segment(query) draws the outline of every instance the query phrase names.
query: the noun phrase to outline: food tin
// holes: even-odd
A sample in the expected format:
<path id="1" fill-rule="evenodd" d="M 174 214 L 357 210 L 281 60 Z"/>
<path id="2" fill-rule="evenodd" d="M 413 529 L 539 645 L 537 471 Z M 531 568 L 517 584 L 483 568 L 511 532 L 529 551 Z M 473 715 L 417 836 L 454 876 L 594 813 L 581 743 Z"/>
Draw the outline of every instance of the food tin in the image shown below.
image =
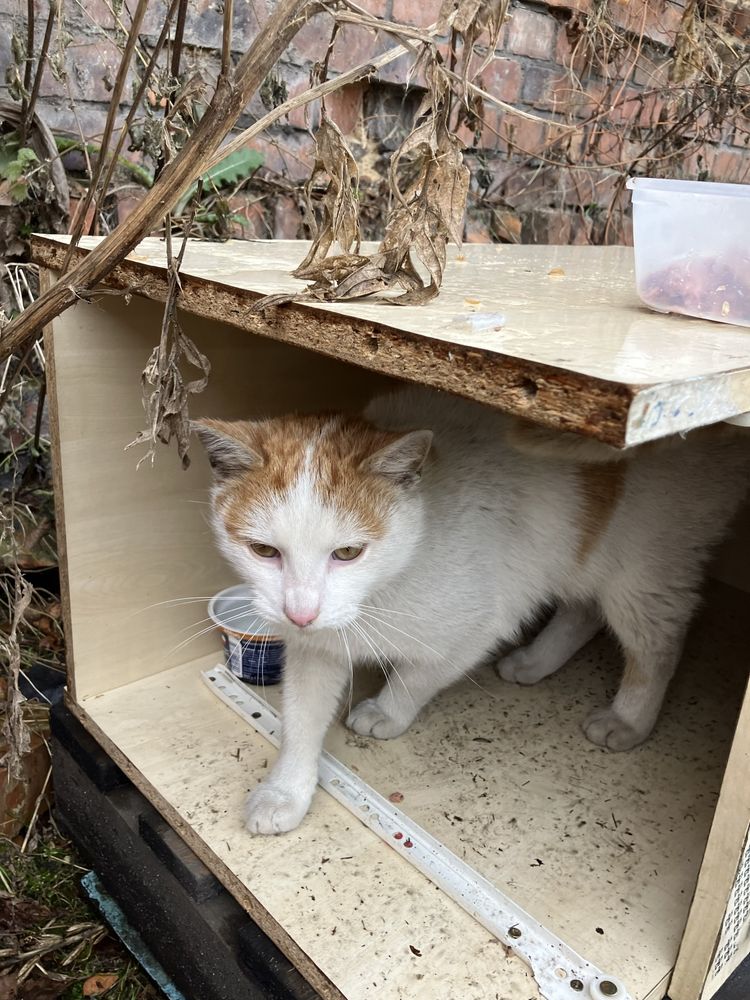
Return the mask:
<path id="1" fill-rule="evenodd" d="M 228 668 L 235 676 L 248 683 L 265 686 L 275 684 L 281 680 L 284 658 L 284 644 L 280 638 L 272 634 L 254 609 L 251 592 L 245 583 L 222 590 L 209 601 L 208 612 L 210 617 L 220 630 L 225 651 L 225 657 Z"/>

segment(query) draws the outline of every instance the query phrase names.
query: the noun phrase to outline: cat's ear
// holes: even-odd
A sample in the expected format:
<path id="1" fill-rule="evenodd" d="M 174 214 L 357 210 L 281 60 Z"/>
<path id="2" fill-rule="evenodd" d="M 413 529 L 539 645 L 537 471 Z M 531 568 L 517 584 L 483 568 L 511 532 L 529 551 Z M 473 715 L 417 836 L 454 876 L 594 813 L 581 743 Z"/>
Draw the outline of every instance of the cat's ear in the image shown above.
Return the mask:
<path id="1" fill-rule="evenodd" d="M 212 420 L 191 421 L 191 430 L 197 434 L 206 451 L 212 469 L 217 479 L 226 479 L 234 477 L 262 464 L 262 457 L 244 441 L 234 434 L 232 423 Z"/>
<path id="2" fill-rule="evenodd" d="M 433 437 L 432 431 L 420 430 L 407 433 L 379 450 L 365 460 L 363 467 L 370 471 L 390 479 L 401 485 L 412 485 L 417 482 L 431 446 Z"/>

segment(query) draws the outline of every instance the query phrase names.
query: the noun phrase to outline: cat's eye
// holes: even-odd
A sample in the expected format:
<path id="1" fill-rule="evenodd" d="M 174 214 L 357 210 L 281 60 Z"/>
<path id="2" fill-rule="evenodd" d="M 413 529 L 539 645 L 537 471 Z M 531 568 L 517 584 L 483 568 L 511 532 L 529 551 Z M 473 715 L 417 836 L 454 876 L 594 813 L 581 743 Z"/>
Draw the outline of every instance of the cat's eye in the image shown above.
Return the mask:
<path id="1" fill-rule="evenodd" d="M 357 558 L 362 552 L 365 546 L 359 546 L 353 545 L 351 546 L 343 546 L 333 551 L 332 556 L 333 559 L 341 561 L 351 561 Z"/>
<path id="2" fill-rule="evenodd" d="M 259 556 L 265 558 L 274 558 L 279 556 L 280 554 L 278 549 L 270 545 L 262 543 L 252 542 L 254 543 L 250 543 L 250 547 L 253 552 Z"/>

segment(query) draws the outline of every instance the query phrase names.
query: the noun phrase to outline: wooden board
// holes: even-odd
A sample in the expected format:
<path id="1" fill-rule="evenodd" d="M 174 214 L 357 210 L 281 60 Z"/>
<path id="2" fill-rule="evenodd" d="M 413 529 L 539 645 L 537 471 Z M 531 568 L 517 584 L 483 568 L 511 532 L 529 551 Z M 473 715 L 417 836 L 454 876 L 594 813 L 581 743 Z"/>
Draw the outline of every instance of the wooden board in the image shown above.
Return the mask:
<path id="1" fill-rule="evenodd" d="M 670 989 L 670 1000 L 709 1000 L 740 962 L 750 954 L 750 844 L 748 828 L 750 813 L 750 697 L 745 697 L 727 764 L 725 780 L 716 808 L 701 870 Z"/>
<path id="2" fill-rule="evenodd" d="M 182 306 L 194 315 L 221 319 L 246 331 L 304 346 L 379 372 L 415 380 L 483 401 L 549 426 L 580 432 L 622 447 L 710 423 L 750 410 L 750 329 L 652 312 L 640 304 L 634 289 L 632 249 L 619 247 L 466 246 L 461 252 L 451 246 L 445 282 L 439 298 L 422 307 L 395 307 L 382 302 L 361 301 L 331 306 L 283 306 L 264 315 L 251 314 L 250 305 L 262 294 L 298 290 L 303 286 L 289 275 L 303 257 L 307 244 L 295 241 L 192 243 L 185 256 Z M 110 274 L 107 285 L 163 300 L 167 291 L 164 242 L 150 237 Z M 61 266 L 67 237 L 34 237 L 33 259 L 49 268 Z M 98 238 L 88 238 L 79 253 L 96 244 Z"/>
<path id="3" fill-rule="evenodd" d="M 649 744 L 630 754 L 611 755 L 588 744 L 580 732 L 581 715 L 604 699 L 616 676 L 617 652 L 607 638 L 595 641 L 562 672 L 534 689 L 509 686 L 486 670 L 441 695 L 403 738 L 385 743 L 356 737 L 338 724 L 329 735 L 328 748 L 382 793 L 403 792 L 402 808 L 592 962 L 624 980 L 637 1000 L 662 996 L 674 961 L 716 800 L 742 688 L 738 674 L 746 601 L 722 587 L 696 631 L 659 727 Z M 265 773 L 275 751 L 205 689 L 197 674 L 210 656 L 82 701 L 83 710 L 151 788 L 151 798 L 167 804 L 216 870 L 226 870 L 252 899 L 266 927 L 280 926 L 344 996 L 359 999 L 400 997 L 533 997 L 521 971 L 479 927 L 325 794 L 318 792 L 311 814 L 299 830 L 282 838 L 250 838 L 241 827 L 241 799 Z"/>
<path id="4" fill-rule="evenodd" d="M 365 830 L 321 797 L 303 830 L 289 838 L 253 841 L 241 829 L 239 804 L 271 753 L 222 706 L 207 700 L 196 671 L 218 647 L 210 634 L 191 640 L 191 627 L 205 617 L 205 597 L 234 581 L 215 550 L 204 515 L 209 469 L 198 449 L 186 474 L 171 451 L 160 450 L 154 467 L 135 468 L 139 453 L 123 450 L 143 426 L 138 377 L 159 334 L 161 306 L 142 297 L 103 296 L 97 303 L 80 303 L 57 320 L 49 337 L 52 404 L 60 522 L 65 544 L 73 706 L 87 725 L 326 998 L 426 998 L 471 997 L 534 998 L 538 995 L 525 967 Z M 575 666 L 536 689 L 515 689 L 488 675 L 446 694 L 404 738 L 389 744 L 368 743 L 336 730 L 334 750 L 382 791 L 402 790 L 413 816 L 593 962 L 628 981 L 637 1000 L 656 1000 L 664 994 L 696 879 L 740 700 L 745 646 L 736 629 L 744 624 L 748 599 L 726 591 L 692 646 L 655 739 L 629 755 L 609 755 L 585 742 L 579 721 L 615 684 L 620 661 L 611 645 L 594 645 Z M 237 417 L 296 408 L 357 407 L 389 382 L 363 365 L 332 360 L 333 346 L 312 352 L 290 345 L 285 319 L 256 335 L 243 328 L 245 314 L 236 304 L 235 324 L 184 314 L 185 329 L 210 356 L 215 369 L 208 391 L 193 402 L 193 415 Z M 361 330 L 352 326 L 342 334 L 340 354 L 361 360 Z M 216 312 L 229 294 L 202 278 L 194 285 Z M 296 336 L 302 343 L 316 311 L 300 308 Z M 228 758 L 241 741 L 243 768 Z M 411 944 L 430 960 L 415 965 Z M 170 603 L 186 595 L 200 599 L 193 605 Z M 484 778 L 488 800 L 476 789 Z"/>

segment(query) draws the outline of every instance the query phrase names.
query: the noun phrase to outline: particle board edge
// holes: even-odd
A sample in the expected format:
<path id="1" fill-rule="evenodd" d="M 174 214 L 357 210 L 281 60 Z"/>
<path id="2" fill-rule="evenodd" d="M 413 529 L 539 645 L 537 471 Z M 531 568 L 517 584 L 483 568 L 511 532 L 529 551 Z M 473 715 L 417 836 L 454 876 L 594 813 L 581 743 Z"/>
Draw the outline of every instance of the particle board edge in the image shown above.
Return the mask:
<path id="1" fill-rule="evenodd" d="M 370 370 L 464 396 L 549 427 L 579 433 L 619 448 L 626 447 L 628 414 L 642 387 L 608 380 L 525 359 L 403 331 L 386 324 L 295 303 L 257 313 L 250 312 L 261 294 L 190 275 L 183 275 L 180 308 L 194 315 L 223 322 L 254 334 L 306 348 Z M 166 298 L 168 286 L 166 269 L 126 259 L 111 271 L 103 286 L 163 302 Z M 32 259 L 45 269 L 60 270 L 67 245 L 43 236 L 32 237 Z M 89 251 L 77 247 L 75 260 L 80 261 Z"/>
<path id="2" fill-rule="evenodd" d="M 65 639 L 66 659 L 66 682 L 68 690 L 74 698 L 76 690 L 75 673 L 75 663 L 67 552 L 64 496 L 57 400 L 57 389 L 53 330 L 51 324 L 44 329 L 44 341 L 50 434 L 51 463 L 58 558 L 58 569 L 60 580 L 60 595 Z M 52 284 L 52 277 L 50 271 L 43 267 L 40 271 L 40 292 L 45 292 Z"/>
<path id="3" fill-rule="evenodd" d="M 174 830 L 178 834 L 245 910 L 324 1000 L 348 1000 L 341 992 L 248 890 L 214 854 L 178 813 L 80 705 L 66 692 L 66 706 L 81 724 Z"/>
<path id="4" fill-rule="evenodd" d="M 700 1000 L 704 995 L 704 987 L 709 977 L 712 963 L 742 852 L 748 833 L 748 816 L 750 812 L 750 685 L 745 693 L 711 826 L 669 989 L 670 1000 Z"/>

